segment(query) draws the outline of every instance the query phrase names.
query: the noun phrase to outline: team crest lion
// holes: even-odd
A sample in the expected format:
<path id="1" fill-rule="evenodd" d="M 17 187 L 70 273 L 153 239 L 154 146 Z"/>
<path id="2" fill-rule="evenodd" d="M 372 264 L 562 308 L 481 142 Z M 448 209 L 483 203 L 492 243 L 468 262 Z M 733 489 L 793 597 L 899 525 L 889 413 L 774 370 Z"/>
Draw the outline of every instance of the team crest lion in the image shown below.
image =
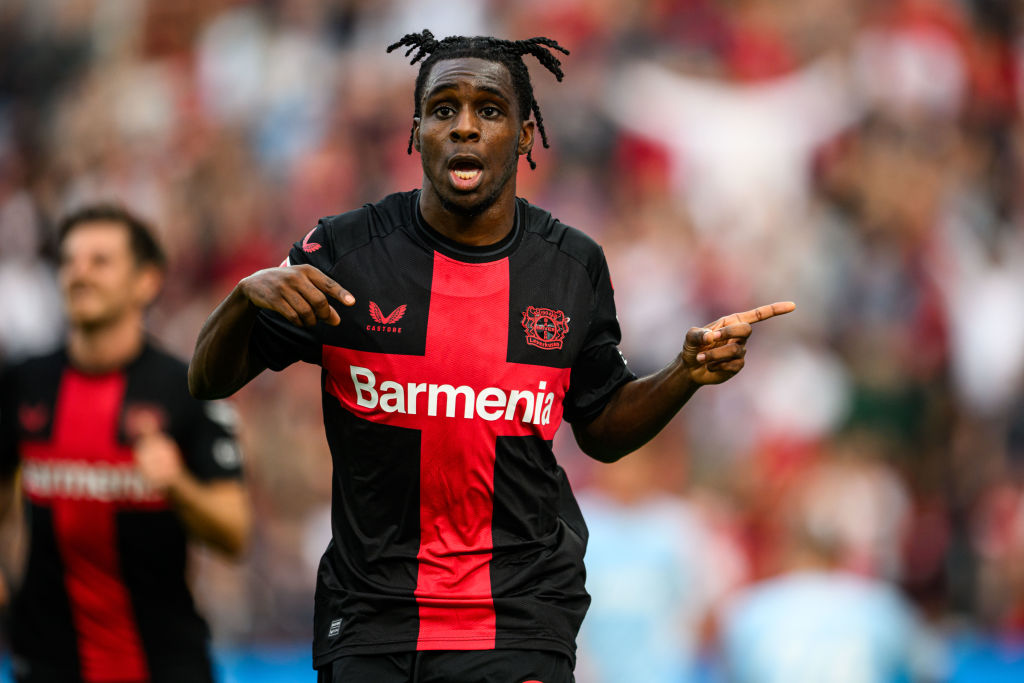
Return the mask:
<path id="1" fill-rule="evenodd" d="M 530 306 L 523 313 L 522 322 L 525 332 L 525 341 L 529 344 L 542 349 L 561 349 L 565 337 L 568 332 L 568 325 L 570 318 L 565 315 L 563 311 Z"/>

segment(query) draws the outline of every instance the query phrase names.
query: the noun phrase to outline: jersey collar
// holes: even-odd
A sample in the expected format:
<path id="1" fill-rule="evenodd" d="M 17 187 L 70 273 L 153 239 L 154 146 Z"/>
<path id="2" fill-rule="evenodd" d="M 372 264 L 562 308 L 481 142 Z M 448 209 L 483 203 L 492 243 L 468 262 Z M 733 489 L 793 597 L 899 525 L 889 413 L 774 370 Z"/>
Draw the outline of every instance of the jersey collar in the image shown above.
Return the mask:
<path id="1" fill-rule="evenodd" d="M 522 200 L 516 198 L 513 228 L 503 239 L 494 244 L 483 246 L 470 246 L 454 241 L 435 230 L 423 217 L 419 208 L 420 190 L 411 193 L 413 223 L 417 234 L 428 247 L 456 260 L 479 263 L 499 260 L 508 256 L 517 249 L 524 232 L 524 212 L 520 204 Z"/>

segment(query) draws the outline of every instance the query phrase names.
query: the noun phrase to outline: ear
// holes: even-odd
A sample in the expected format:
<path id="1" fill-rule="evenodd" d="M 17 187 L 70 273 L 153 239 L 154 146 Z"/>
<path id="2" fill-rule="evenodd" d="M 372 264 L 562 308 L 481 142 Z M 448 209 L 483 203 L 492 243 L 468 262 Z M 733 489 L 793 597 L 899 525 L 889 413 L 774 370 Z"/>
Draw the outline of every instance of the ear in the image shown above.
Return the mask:
<path id="1" fill-rule="evenodd" d="M 421 117 L 413 117 L 412 141 L 413 147 L 417 152 L 421 152 L 420 143 L 420 129 Z"/>
<path id="2" fill-rule="evenodd" d="M 163 280 L 163 274 L 157 267 L 147 265 L 139 268 L 137 273 L 136 282 L 136 296 L 139 303 L 143 308 L 147 307 L 155 300 L 161 289 Z"/>
<path id="3" fill-rule="evenodd" d="M 519 155 L 524 155 L 529 153 L 532 149 L 534 141 L 535 123 L 532 119 L 522 122 L 521 127 L 518 146 L 517 150 Z"/>

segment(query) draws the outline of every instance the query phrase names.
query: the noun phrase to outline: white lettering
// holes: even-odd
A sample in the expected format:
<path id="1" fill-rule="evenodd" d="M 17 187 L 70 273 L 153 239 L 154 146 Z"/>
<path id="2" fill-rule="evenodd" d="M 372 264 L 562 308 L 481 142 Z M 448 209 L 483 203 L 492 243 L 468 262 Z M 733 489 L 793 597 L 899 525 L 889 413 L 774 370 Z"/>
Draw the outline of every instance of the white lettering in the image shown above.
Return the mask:
<path id="1" fill-rule="evenodd" d="M 417 383 L 411 382 L 404 385 L 392 380 L 381 381 L 378 388 L 376 375 L 370 369 L 352 365 L 350 369 L 356 404 L 369 409 L 379 409 L 385 413 L 399 413 L 416 415 L 418 410 L 417 401 L 420 395 L 427 394 L 426 414 L 431 417 L 439 416 L 439 398 L 444 397 L 444 416 L 451 419 L 457 415 L 459 397 L 463 402 L 461 416 L 465 419 L 472 419 L 476 416 L 488 421 L 495 421 L 503 418 L 508 421 L 521 420 L 523 424 L 548 425 L 555 398 L 555 393 L 545 391 L 547 384 L 544 380 L 538 383 L 538 391 L 513 389 L 507 391 L 497 387 L 486 387 L 476 393 L 472 387 L 466 385 L 454 386 L 450 384 Z"/>
<path id="2" fill-rule="evenodd" d="M 380 407 L 385 412 L 392 413 L 394 412 L 405 413 L 405 393 L 401 384 L 389 380 L 381 383 Z"/>
<path id="3" fill-rule="evenodd" d="M 502 415 L 502 409 L 508 400 L 503 390 L 493 387 L 487 387 L 480 392 L 476 400 L 476 411 L 484 420 L 493 421 L 499 419 Z"/>
<path id="4" fill-rule="evenodd" d="M 373 372 L 366 368 L 355 366 L 350 366 L 350 370 L 353 383 L 356 393 L 356 403 L 361 406 L 371 408 L 377 407 L 378 395 L 374 388 L 375 384 L 375 376 Z M 360 377 L 364 378 L 364 382 L 359 380 Z"/>
<path id="5" fill-rule="evenodd" d="M 408 389 L 407 410 L 408 414 L 412 415 L 416 414 L 416 397 L 421 393 L 425 391 L 427 386 L 425 383 L 408 383 Z"/>
<path id="6" fill-rule="evenodd" d="M 541 418 L 541 424 L 546 425 L 550 423 L 550 416 L 554 397 L 554 393 L 548 393 L 545 400 L 542 417 Z"/>
<path id="7" fill-rule="evenodd" d="M 534 396 L 533 392 L 529 391 L 511 390 L 508 400 L 508 405 L 505 412 L 505 420 L 514 420 L 516 407 L 521 398 L 525 401 L 525 408 L 522 420 L 527 423 L 531 422 L 534 411 Z"/>
<path id="8" fill-rule="evenodd" d="M 132 464 L 114 464 L 86 463 L 78 461 L 30 461 L 23 466 L 23 486 L 26 493 L 33 497 L 45 499 L 80 499 L 107 502 L 152 502 L 162 500 L 161 495 L 152 488 Z"/>
<path id="9" fill-rule="evenodd" d="M 455 417 L 455 401 L 457 396 L 462 395 L 464 399 L 464 418 L 469 419 L 473 418 L 474 398 L 474 392 L 470 387 L 462 385 L 456 388 L 449 384 L 439 385 L 430 384 L 429 388 L 428 401 L 428 416 L 437 416 L 437 398 L 442 393 L 446 395 L 445 417 Z"/>

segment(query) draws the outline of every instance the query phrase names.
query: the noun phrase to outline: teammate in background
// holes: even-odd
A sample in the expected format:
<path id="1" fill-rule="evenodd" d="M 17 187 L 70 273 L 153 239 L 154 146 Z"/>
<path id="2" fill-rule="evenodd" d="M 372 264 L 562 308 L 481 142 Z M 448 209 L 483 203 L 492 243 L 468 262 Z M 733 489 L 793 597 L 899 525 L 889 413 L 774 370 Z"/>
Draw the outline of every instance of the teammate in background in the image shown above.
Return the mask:
<path id="1" fill-rule="evenodd" d="M 701 385 L 723 382 L 740 371 L 752 322 L 793 310 L 792 303 L 773 304 L 689 330 L 681 354 L 659 373 L 637 380 L 616 348 L 620 337 L 607 266 L 598 244 L 515 195 L 518 158 L 531 159 L 535 130 L 547 138 L 523 56 L 529 53 L 560 80 L 559 44 L 545 37 L 513 42 L 487 37 L 436 39 L 428 31 L 408 35 L 388 49 L 408 47 L 414 64 L 423 59 L 416 82 L 410 148 L 421 153 L 423 189 L 388 196 L 376 204 L 323 220 L 292 248 L 284 265 L 245 277 L 213 313 L 200 333 L 188 377 L 193 394 L 207 399 L 230 395 L 267 367 L 278 371 L 298 359 L 323 366 L 323 417 L 334 464 L 332 538 L 320 564 L 314 618 L 314 663 L 321 681 L 532 681 L 571 682 L 577 632 L 589 602 L 582 565 L 588 530 L 550 443 L 564 415 L 584 451 L 601 460 L 614 461 L 654 437 Z"/>
<path id="2" fill-rule="evenodd" d="M 61 224 L 59 282 L 70 323 L 66 347 L 52 355 L 31 359 L 5 370 L 0 382 L 0 519 L 12 509 L 19 480 L 30 526 L 27 565 L 20 580 L 15 580 L 10 614 L 13 669 L 18 682 L 192 683 L 212 680 L 207 626 L 195 609 L 186 581 L 186 539 L 199 540 L 234 558 L 245 548 L 251 519 L 228 405 L 200 402 L 188 395 L 185 365 L 148 342 L 144 329 L 144 312 L 160 291 L 165 258 L 148 227 L 117 206 L 95 205 L 71 214 Z"/>

